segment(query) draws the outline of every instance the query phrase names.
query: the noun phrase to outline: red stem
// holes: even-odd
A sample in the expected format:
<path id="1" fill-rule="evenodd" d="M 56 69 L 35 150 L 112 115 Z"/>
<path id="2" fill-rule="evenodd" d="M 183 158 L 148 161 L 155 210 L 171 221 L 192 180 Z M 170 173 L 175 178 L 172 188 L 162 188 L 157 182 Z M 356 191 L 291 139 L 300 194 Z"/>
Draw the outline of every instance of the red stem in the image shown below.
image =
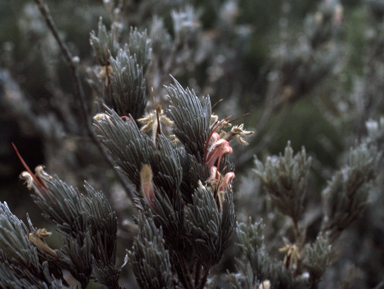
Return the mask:
<path id="1" fill-rule="evenodd" d="M 37 185 L 41 188 L 48 189 L 44 183 L 32 172 L 26 163 L 23 159 L 18 151 L 17 147 L 12 142 L 12 145 L 20 160 L 24 167 L 29 173 L 32 177 Z"/>
<path id="2" fill-rule="evenodd" d="M 226 118 L 216 125 L 214 129 L 213 128 L 206 142 L 205 148 L 204 151 L 204 165 L 206 162 L 207 153 L 209 142 L 213 134 L 220 125 L 225 121 L 232 117 L 233 116 L 230 116 Z"/>

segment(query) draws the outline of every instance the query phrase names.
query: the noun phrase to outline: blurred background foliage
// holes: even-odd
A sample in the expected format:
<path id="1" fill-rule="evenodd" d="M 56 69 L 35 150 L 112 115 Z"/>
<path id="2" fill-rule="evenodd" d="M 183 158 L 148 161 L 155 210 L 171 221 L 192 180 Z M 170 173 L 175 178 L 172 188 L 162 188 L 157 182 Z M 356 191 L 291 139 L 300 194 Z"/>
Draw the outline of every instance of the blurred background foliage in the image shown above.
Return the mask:
<path id="1" fill-rule="evenodd" d="M 155 80 L 156 72 L 151 71 L 146 86 L 155 88 L 155 96 L 166 103 L 162 86 L 171 82 L 170 73 L 185 87 L 193 88 L 198 95 L 210 95 L 213 103 L 223 99 L 213 110 L 222 118 L 231 115 L 235 117 L 251 112 L 244 120 L 247 130 L 255 129 L 257 133 L 250 141 L 250 146 L 238 148 L 232 157 L 236 167 L 235 197 L 240 220 L 246 220 L 248 214 L 257 220 L 263 216 L 270 230 L 269 239 L 286 222 L 271 206 L 256 177 L 249 171 L 254 167 L 252 155 L 257 154 L 259 159 L 282 152 L 288 140 L 296 153 L 303 145 L 313 160 L 307 196 L 305 202 L 309 219 L 308 238 L 313 242 L 320 224 L 321 191 L 336 169 L 344 165 L 349 147 L 366 135 L 365 123 L 370 119 L 378 120 L 383 113 L 384 45 L 384 1 L 287 0 L 189 1 L 127 1 L 116 2 L 123 3 L 120 42 L 125 43 L 131 26 L 151 31 L 154 16 L 162 18 L 170 37 L 174 37 L 172 10 L 181 11 L 187 4 L 194 7 L 197 17 L 192 24 L 198 27 L 191 35 L 188 43 L 182 41 L 174 52 L 191 51 L 184 60 L 167 70 L 160 70 L 163 74 L 160 81 Z M 85 178 L 97 189 L 103 190 L 120 216 L 120 224 L 132 214 L 131 205 L 115 182 L 113 174 L 84 135 L 79 102 L 74 96 L 74 87 L 71 75 L 58 47 L 41 17 L 34 2 L 25 0 L 0 1 L 0 193 L 2 201 L 7 201 L 12 211 L 23 220 L 27 211 L 42 228 L 45 224 L 25 187 L 17 179 L 23 169 L 11 147 L 11 141 L 15 144 L 31 168 L 43 163 L 51 174 L 57 174 L 71 185 L 80 187 Z M 364 215 L 346 234 L 350 245 L 340 249 L 341 258 L 325 275 L 322 288 L 336 288 L 336 283 L 345 288 L 372 288 L 378 284 L 384 274 L 384 212 L 379 205 L 384 202 L 382 178 L 378 178 L 377 187 L 370 197 L 373 202 Z M 80 70 L 86 93 L 93 112 L 101 110 L 94 102 L 94 93 L 85 80 L 90 78 L 89 67 L 95 64 L 88 34 L 97 30 L 99 18 L 109 27 L 112 12 L 107 10 L 111 1 L 82 1 L 46 1 L 61 35 L 74 55 L 80 57 Z M 133 236 L 121 228 L 122 247 L 129 248 Z M 224 272 L 229 261 L 236 252 L 230 250 L 221 267 Z M 154 54 L 152 62 L 161 59 L 161 54 Z M 9 100 L 9 88 L 17 95 Z M 281 247 L 282 242 L 279 238 L 274 249 Z M 153 104 L 150 99 L 148 106 L 152 108 Z M 276 258 L 283 258 L 277 252 Z"/>

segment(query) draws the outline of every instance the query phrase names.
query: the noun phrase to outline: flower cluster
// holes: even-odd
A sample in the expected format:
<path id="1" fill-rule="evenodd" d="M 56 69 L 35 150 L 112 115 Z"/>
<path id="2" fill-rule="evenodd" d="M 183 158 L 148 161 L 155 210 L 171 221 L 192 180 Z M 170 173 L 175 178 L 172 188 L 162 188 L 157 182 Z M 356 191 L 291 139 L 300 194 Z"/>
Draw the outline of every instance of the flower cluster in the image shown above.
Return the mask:
<path id="1" fill-rule="evenodd" d="M 228 121 L 229 117 L 217 124 L 218 118 L 214 115 L 211 116 L 215 121 L 212 127 L 215 126 L 212 130 L 209 142 L 207 140 L 207 145 L 210 145 L 209 149 L 206 148 L 205 156 L 206 155 L 205 163 L 209 166 L 210 175 L 206 182 L 207 186 L 212 192 L 215 198 L 218 208 L 221 209 L 225 194 L 226 189 L 232 191 L 232 182 L 236 175 L 232 172 L 227 172 L 223 177 L 219 170 L 221 162 L 224 156 L 231 154 L 233 150 L 229 143 L 229 142 L 235 138 L 242 144 L 249 144 L 241 137 L 253 134 L 255 132 L 243 130 L 243 123 L 239 126 L 235 126 L 227 133 L 222 130 L 220 135 L 215 131 L 221 127 L 228 127 L 232 125 Z"/>

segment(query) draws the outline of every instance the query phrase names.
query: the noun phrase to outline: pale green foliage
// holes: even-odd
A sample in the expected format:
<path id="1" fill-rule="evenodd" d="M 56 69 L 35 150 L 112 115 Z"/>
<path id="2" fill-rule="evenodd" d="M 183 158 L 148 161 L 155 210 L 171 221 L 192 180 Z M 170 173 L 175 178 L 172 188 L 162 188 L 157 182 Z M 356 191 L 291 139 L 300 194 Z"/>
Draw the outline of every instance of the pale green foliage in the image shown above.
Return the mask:
<path id="1" fill-rule="evenodd" d="M 11 213 L 6 203 L 0 203 L 0 275 L 0 283 L 3 286 L 23 286 L 20 284 L 32 286 L 33 282 L 42 283 L 43 280 L 39 280 L 38 276 L 42 274 L 42 267 L 39 261 L 37 250 L 28 240 L 28 230 L 24 223 Z M 18 270 L 18 268 L 27 268 L 27 271 Z"/>
<path id="2" fill-rule="evenodd" d="M 306 283 L 305 280 L 299 280 L 295 279 L 291 271 L 285 268 L 283 262 L 272 259 L 266 250 L 266 245 L 263 240 L 263 232 L 264 226 L 261 220 L 254 224 L 248 224 L 240 223 L 236 229 L 239 240 L 238 245 L 242 253 L 242 258 L 237 260 L 237 268 L 239 272 L 238 274 L 228 274 L 227 277 L 233 288 L 239 289 L 242 288 L 258 288 L 263 282 L 268 280 L 271 284 L 271 288 L 279 288 L 283 289 L 292 288 L 305 288 Z"/>
<path id="3" fill-rule="evenodd" d="M 299 219 L 302 209 L 310 166 L 311 162 L 311 158 L 306 158 L 306 152 L 304 148 L 293 157 L 293 151 L 289 141 L 284 152 L 284 156 L 280 155 L 279 157 L 268 157 L 265 163 L 265 165 L 257 159 L 255 160 L 256 168 L 254 172 L 260 177 L 274 204 L 282 213 L 288 215 L 295 221 Z"/>
<path id="4" fill-rule="evenodd" d="M 193 90 L 185 89 L 177 82 L 173 85 L 166 87 L 171 104 L 167 112 L 171 119 L 175 123 L 172 131 L 183 144 L 187 152 L 193 155 L 201 162 L 203 159 L 205 146 L 210 130 L 210 123 L 212 111 L 210 99 L 209 97 L 205 97 L 200 101 Z"/>
<path id="5" fill-rule="evenodd" d="M 384 140 L 384 117 L 380 117 L 379 121 L 370 120 L 366 122 L 367 136 L 367 143 L 372 144 L 376 144 L 379 149 L 383 148 L 382 147 L 382 144 Z"/>
<path id="6" fill-rule="evenodd" d="M 222 205 L 223 205 L 222 212 L 219 211 L 216 205 L 215 200 L 210 190 L 206 188 L 197 188 L 192 197 L 193 202 L 188 207 L 186 215 L 186 225 L 187 235 L 198 257 L 199 261 L 207 267 L 210 267 L 219 262 L 223 255 L 224 251 L 228 246 L 235 227 L 235 215 L 234 206 L 230 192 L 226 193 L 226 198 Z"/>
<path id="7" fill-rule="evenodd" d="M 148 66 L 151 60 L 152 49 L 151 44 L 151 39 L 147 35 L 147 31 L 141 32 L 138 31 L 137 28 L 132 28 L 131 26 L 128 45 L 129 53 L 132 56 L 134 56 L 138 64 L 142 69 L 145 75 L 148 68 Z"/>
<path id="8" fill-rule="evenodd" d="M 354 222 L 361 217 L 367 205 L 367 199 L 369 191 L 371 185 L 370 181 L 376 176 L 376 170 L 378 161 L 381 155 L 375 146 L 370 146 L 363 144 L 351 150 L 349 156 L 349 164 L 339 171 L 335 173 L 332 179 L 324 190 L 323 195 L 324 210 L 325 214 L 322 228 L 323 232 L 329 234 L 331 243 L 337 239 L 342 231 L 349 227 Z"/>
<path id="9" fill-rule="evenodd" d="M 326 237 L 319 235 L 314 243 L 309 246 L 306 250 L 307 257 L 306 263 L 306 267 L 310 275 L 310 282 L 312 288 L 319 282 L 321 277 L 325 271 L 331 264 L 332 260 L 331 261 L 332 255 L 332 248 L 328 241 Z"/>
<path id="10" fill-rule="evenodd" d="M 306 234 L 305 224 L 298 225 L 303 211 L 303 204 L 311 160 L 306 157 L 305 149 L 294 156 L 289 142 L 285 150 L 284 155 L 268 157 L 265 164 L 256 159 L 256 169 L 254 170 L 261 180 L 273 203 L 280 212 L 292 218 L 295 242 L 286 244 L 280 251 L 285 253 L 284 264 L 276 262 L 266 255 L 267 249 L 264 244 L 261 224 L 251 225 L 240 224 L 237 231 L 240 242 L 239 246 L 243 256 L 238 266 L 239 274 L 232 274 L 229 278 L 236 289 L 246 284 L 250 288 L 254 288 L 262 281 L 267 279 L 278 288 L 284 283 L 284 288 L 300 288 L 316 288 L 326 270 L 336 259 L 332 246 L 339 237 L 341 233 L 362 217 L 366 207 L 371 183 L 377 173 L 377 166 L 382 154 L 375 145 L 380 137 L 379 124 L 371 121 L 367 126 L 370 137 L 363 140 L 362 144 L 350 149 L 348 164 L 343 168 L 335 173 L 322 193 L 324 216 L 322 226 L 316 240 L 312 244 L 304 245 Z M 309 277 L 301 278 L 297 277 L 298 272 L 307 272 Z"/>
<path id="11" fill-rule="evenodd" d="M 132 265 L 133 271 L 138 281 L 140 288 L 145 288 L 149 289 L 154 288 L 173 288 L 172 283 L 173 279 L 171 269 L 169 253 L 164 246 L 163 233 L 161 228 L 157 228 L 154 222 L 152 214 L 147 215 L 141 214 L 136 218 L 140 231 L 138 236 L 134 242 L 134 250 L 128 253 L 129 258 Z"/>
<path id="12" fill-rule="evenodd" d="M 139 66 L 136 54 L 130 54 L 130 50 L 127 45 L 124 48 L 119 50 L 115 58 L 111 57 L 109 61 L 110 61 L 113 72 L 109 77 L 112 89 L 112 95 L 107 97 L 107 103 L 111 103 L 112 106 L 121 116 L 131 114 L 136 119 L 143 116 L 147 101 L 146 96 L 146 84 L 143 72 L 143 68 L 140 64 Z"/>
<path id="13" fill-rule="evenodd" d="M 104 66 L 108 65 L 110 56 L 116 57 L 119 47 L 118 43 L 115 36 L 112 32 L 108 32 L 106 28 L 103 24 L 101 17 L 98 26 L 98 33 L 96 37 L 95 32 L 91 32 L 90 37 L 90 43 L 93 49 L 94 53 L 96 59 L 100 65 Z"/>

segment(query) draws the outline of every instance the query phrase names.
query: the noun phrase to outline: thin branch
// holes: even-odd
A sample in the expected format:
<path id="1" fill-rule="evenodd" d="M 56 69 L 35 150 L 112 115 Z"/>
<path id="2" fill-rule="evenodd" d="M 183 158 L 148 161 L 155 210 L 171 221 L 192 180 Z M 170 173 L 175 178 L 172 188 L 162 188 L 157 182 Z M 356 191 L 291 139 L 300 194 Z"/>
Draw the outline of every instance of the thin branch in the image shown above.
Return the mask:
<path id="1" fill-rule="evenodd" d="M 302 239 L 301 232 L 299 228 L 297 220 L 293 219 L 292 219 L 294 226 L 294 234 L 296 243 L 300 248 L 302 245 Z"/>
<path id="2" fill-rule="evenodd" d="M 186 289 L 194 289 L 194 287 L 192 279 L 190 272 L 188 268 L 188 265 L 182 253 L 178 252 L 177 255 L 178 260 L 182 271 L 185 282 Z"/>
<path id="3" fill-rule="evenodd" d="M 56 27 L 51 16 L 47 5 L 41 0 L 35 0 L 36 3 L 48 26 L 56 40 L 66 60 L 70 65 L 71 67 L 75 67 L 76 66 L 73 60 L 71 53 L 65 43 L 61 40 Z M 76 85 L 78 85 L 77 82 Z"/>
<path id="4" fill-rule="evenodd" d="M 127 182 L 115 167 L 112 159 L 99 141 L 94 131 L 92 126 L 91 117 L 89 117 L 89 111 L 85 95 L 79 74 L 77 66 L 77 60 L 73 56 L 69 50 L 67 46 L 62 40 L 59 35 L 58 31 L 53 20 L 51 16 L 47 5 L 41 0 L 35 0 L 35 1 L 49 28 L 59 46 L 64 57 L 66 61 L 70 66 L 76 89 L 76 92 L 80 101 L 82 114 L 86 125 L 86 129 L 87 133 L 90 137 L 108 163 L 113 169 L 118 179 L 132 201 L 135 195 L 130 188 Z"/>
<path id="5" fill-rule="evenodd" d="M 185 280 L 184 274 L 178 271 L 177 272 L 178 280 L 181 285 L 182 285 L 181 288 L 188 288 L 186 278 Z"/>

